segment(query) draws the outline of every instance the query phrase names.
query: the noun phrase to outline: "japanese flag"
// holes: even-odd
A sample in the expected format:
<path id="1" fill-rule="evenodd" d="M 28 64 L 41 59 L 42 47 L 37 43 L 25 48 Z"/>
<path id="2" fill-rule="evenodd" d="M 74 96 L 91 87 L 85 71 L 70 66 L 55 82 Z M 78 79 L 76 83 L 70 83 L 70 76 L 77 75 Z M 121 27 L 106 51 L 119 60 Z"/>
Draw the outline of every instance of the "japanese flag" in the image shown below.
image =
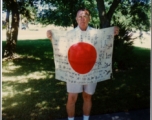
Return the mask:
<path id="1" fill-rule="evenodd" d="M 81 31 L 72 31 L 67 33 L 66 36 L 63 36 L 59 38 L 54 39 L 53 44 L 54 55 L 55 67 L 55 71 L 56 79 L 67 82 L 83 84 L 94 83 L 110 79 L 112 71 L 112 55 L 113 51 L 114 27 L 109 27 L 111 28 L 99 29 L 94 29 L 87 31 L 79 32 Z"/>

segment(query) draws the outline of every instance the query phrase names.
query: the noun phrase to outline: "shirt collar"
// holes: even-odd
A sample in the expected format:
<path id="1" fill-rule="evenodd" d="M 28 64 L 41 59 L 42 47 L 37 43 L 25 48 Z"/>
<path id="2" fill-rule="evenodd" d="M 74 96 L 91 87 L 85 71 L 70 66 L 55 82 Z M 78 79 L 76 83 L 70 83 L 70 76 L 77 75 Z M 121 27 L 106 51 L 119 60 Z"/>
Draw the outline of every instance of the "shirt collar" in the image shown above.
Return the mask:
<path id="1" fill-rule="evenodd" d="M 77 26 L 77 30 L 80 31 L 82 31 L 79 26 Z M 88 26 L 86 30 L 87 31 L 88 31 L 90 27 Z"/>

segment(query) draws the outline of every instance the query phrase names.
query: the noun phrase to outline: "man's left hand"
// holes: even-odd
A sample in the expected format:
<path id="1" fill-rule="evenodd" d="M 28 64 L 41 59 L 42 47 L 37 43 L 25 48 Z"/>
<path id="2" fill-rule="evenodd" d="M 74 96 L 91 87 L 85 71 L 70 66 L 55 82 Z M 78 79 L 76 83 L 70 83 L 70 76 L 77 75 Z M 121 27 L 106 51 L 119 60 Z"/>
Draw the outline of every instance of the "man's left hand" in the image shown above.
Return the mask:
<path id="1" fill-rule="evenodd" d="M 114 36 L 119 34 L 119 27 L 115 26 L 114 27 Z"/>

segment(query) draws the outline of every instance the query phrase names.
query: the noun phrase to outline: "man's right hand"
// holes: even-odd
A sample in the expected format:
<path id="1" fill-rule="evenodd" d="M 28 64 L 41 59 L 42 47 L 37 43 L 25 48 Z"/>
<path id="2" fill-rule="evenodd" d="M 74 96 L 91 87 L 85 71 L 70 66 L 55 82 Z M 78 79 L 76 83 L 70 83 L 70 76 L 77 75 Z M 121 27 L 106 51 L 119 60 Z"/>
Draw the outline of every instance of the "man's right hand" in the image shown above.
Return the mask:
<path id="1" fill-rule="evenodd" d="M 46 34 L 48 39 L 52 40 L 50 39 L 52 39 L 52 35 L 53 35 L 51 30 L 47 30 Z"/>

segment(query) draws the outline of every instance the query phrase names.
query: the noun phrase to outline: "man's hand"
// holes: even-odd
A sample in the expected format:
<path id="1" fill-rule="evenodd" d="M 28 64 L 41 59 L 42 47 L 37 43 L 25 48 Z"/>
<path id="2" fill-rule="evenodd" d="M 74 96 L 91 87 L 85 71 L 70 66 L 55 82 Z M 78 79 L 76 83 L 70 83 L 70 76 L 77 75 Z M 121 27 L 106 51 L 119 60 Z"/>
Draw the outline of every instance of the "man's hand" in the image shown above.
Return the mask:
<path id="1" fill-rule="evenodd" d="M 46 34 L 48 39 L 52 40 L 50 39 L 52 39 L 52 35 L 53 35 L 51 30 L 47 30 Z"/>
<path id="2" fill-rule="evenodd" d="M 119 27 L 115 26 L 114 27 L 114 36 L 119 34 Z"/>

